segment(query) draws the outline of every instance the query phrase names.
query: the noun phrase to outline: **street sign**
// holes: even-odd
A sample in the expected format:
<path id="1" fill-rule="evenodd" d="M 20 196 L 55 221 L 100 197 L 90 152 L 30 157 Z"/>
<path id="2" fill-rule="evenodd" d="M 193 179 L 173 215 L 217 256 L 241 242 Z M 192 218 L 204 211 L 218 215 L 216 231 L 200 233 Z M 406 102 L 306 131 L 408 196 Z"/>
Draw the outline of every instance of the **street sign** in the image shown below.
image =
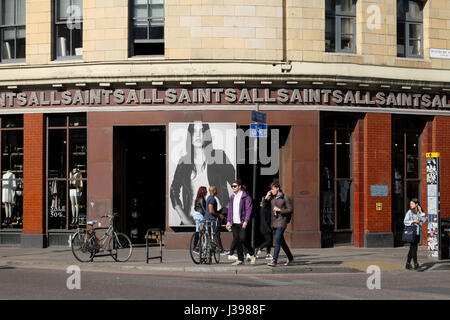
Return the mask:
<path id="1" fill-rule="evenodd" d="M 251 120 L 258 123 L 266 123 L 266 113 L 261 112 L 253 110 L 251 116 Z"/>
<path id="2" fill-rule="evenodd" d="M 259 123 L 252 123 L 254 124 L 250 124 L 250 137 L 262 137 L 266 138 L 267 136 L 267 124 Z"/>

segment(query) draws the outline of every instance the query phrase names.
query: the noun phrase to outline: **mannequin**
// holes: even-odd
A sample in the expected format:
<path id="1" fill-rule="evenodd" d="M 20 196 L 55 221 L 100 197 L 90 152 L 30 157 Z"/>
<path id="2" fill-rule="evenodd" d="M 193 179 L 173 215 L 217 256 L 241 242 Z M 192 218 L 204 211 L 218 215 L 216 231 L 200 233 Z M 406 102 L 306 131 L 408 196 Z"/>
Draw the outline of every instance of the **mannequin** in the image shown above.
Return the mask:
<path id="1" fill-rule="evenodd" d="M 72 214 L 72 220 L 71 224 L 73 225 L 78 224 L 79 216 L 79 203 L 83 186 L 82 175 L 79 169 L 78 168 L 74 168 L 70 174 L 70 194 L 69 192 L 70 197 Z"/>
<path id="2" fill-rule="evenodd" d="M 5 224 L 10 225 L 12 218 L 12 206 L 15 202 L 15 191 L 17 187 L 15 175 L 9 169 L 2 177 L 2 201 L 5 206 Z"/>

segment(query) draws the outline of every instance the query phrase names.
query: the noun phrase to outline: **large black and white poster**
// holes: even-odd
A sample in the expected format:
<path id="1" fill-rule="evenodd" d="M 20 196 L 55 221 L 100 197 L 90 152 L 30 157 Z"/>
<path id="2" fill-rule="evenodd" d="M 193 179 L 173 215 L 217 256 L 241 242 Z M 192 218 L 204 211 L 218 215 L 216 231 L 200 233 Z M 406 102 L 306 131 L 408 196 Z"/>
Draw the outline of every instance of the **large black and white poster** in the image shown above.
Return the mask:
<path id="1" fill-rule="evenodd" d="M 169 123 L 169 191 L 170 195 L 169 204 L 169 226 L 194 226 L 194 204 L 199 188 L 203 186 L 209 189 L 213 184 L 217 189 L 216 197 L 219 209 L 228 205 L 228 201 L 232 192 L 231 185 L 236 176 L 236 123 L 212 123 L 195 122 L 191 123 Z"/>

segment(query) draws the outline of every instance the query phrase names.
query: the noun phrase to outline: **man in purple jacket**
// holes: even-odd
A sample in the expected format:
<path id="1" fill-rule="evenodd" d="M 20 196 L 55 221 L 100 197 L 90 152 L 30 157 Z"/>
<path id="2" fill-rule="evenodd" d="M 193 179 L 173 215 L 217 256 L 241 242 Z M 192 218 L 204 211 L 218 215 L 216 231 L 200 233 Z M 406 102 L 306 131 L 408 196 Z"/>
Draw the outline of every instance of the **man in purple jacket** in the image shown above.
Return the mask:
<path id="1" fill-rule="evenodd" d="M 230 198 L 229 205 L 228 203 L 227 230 L 232 225 L 233 239 L 236 243 L 236 248 L 238 255 L 238 260 L 231 265 L 239 265 L 244 263 L 244 255 L 243 248 L 246 237 L 246 230 L 251 218 L 252 210 L 252 200 L 249 194 L 244 190 L 242 190 L 242 184 L 240 180 L 235 180 L 232 184 L 233 194 Z M 254 249 L 249 246 L 248 250 L 249 250 L 251 264 L 255 264 L 256 259 L 254 255 Z"/>

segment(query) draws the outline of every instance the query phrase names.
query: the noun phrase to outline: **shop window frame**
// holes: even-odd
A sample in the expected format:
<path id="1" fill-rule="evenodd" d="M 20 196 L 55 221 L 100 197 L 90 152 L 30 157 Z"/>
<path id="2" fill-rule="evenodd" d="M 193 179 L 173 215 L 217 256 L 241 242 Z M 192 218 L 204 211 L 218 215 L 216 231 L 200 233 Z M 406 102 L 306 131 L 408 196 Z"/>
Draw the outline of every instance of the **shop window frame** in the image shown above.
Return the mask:
<path id="1" fill-rule="evenodd" d="M 163 57 L 165 52 L 164 44 L 165 44 L 164 34 L 165 24 L 165 11 L 164 13 L 165 4 L 165 0 L 146 0 L 147 16 L 145 17 L 136 17 L 135 14 L 136 0 L 129 0 L 129 40 L 129 57 Z M 146 39 L 136 39 L 135 34 L 137 22 L 145 23 L 146 29 Z M 157 45 L 162 46 L 162 48 L 156 48 L 154 53 L 145 53 L 139 54 L 136 49 L 137 45 L 148 45 L 146 46 Z M 162 6 L 163 16 L 155 18 L 150 13 L 152 6 Z M 162 27 L 162 38 L 155 38 L 151 36 L 151 30 L 152 26 L 158 27 Z M 156 1 L 160 1 L 163 3 L 153 3 Z"/>
<path id="2" fill-rule="evenodd" d="M 393 188 L 392 197 L 392 228 L 394 235 L 394 241 L 396 245 L 401 245 L 401 232 L 403 229 L 403 219 L 399 220 L 400 226 L 397 226 L 396 216 L 399 215 L 403 217 L 409 209 L 409 201 L 413 198 L 418 198 L 420 203 L 422 199 L 422 188 L 424 181 L 423 182 L 422 171 L 423 165 L 421 160 L 422 140 L 422 135 L 428 119 L 424 118 L 419 119 L 415 117 L 398 116 L 392 118 L 392 184 Z M 408 152 L 407 148 L 408 142 L 408 135 L 412 135 L 417 135 L 416 149 L 417 147 L 417 167 L 416 169 L 417 177 L 412 177 L 408 176 Z M 398 147 L 396 144 L 396 139 L 398 134 L 402 135 L 403 152 L 402 153 L 402 175 L 398 178 L 396 178 L 396 148 Z M 399 212 L 395 211 L 396 207 L 395 203 L 396 199 L 396 181 L 401 183 L 401 197 L 403 197 L 403 210 Z M 408 186 L 413 185 L 414 183 L 417 187 L 418 193 L 410 198 L 407 197 L 408 191 Z M 418 125 L 413 128 L 407 124 L 414 123 Z"/>
<path id="3" fill-rule="evenodd" d="M 21 221 L 22 227 L 18 228 L 12 228 L 14 227 L 6 228 L 3 227 L 3 218 L 0 225 L 0 231 L 5 232 L 11 231 L 16 232 L 22 232 L 23 228 L 23 176 L 24 154 L 23 150 L 24 144 L 24 134 L 23 115 L 18 115 L 17 117 L 20 118 L 20 125 L 16 127 L 17 126 L 4 126 L 4 122 L 10 117 L 6 116 L 0 116 L 0 146 L 2 161 L 0 161 L 0 170 L 1 174 L 0 181 L 3 186 L 3 175 L 6 171 L 4 173 L 3 162 L 3 157 L 8 153 L 10 157 L 14 155 L 22 158 L 21 165 L 23 167 L 16 169 L 10 171 L 16 174 L 17 173 L 21 173 L 21 177 L 17 177 L 14 179 L 16 183 L 16 202 L 17 200 L 17 192 L 20 186 L 22 187 L 20 191 L 22 192 L 21 207 L 22 212 L 21 217 Z M 22 148 L 21 152 L 17 150 L 14 152 L 9 151 L 5 152 L 5 147 L 3 144 L 3 136 L 5 132 L 12 132 L 15 131 L 22 131 Z M 0 195 L 1 210 L 3 214 L 3 194 L 3 192 L 1 192 Z M 11 117 L 16 117 L 15 115 Z"/>
<path id="4" fill-rule="evenodd" d="M 53 60 L 73 60 L 82 59 L 83 55 L 82 50 L 83 52 L 83 0 L 80 0 L 81 7 L 79 11 L 75 10 L 75 11 L 70 10 L 70 27 L 69 25 L 69 21 L 61 20 L 58 17 L 59 6 L 62 0 L 56 0 L 52 2 L 52 40 Z M 65 55 L 59 54 L 58 49 L 58 27 L 63 26 L 68 24 L 69 31 L 69 39 L 67 39 L 67 43 L 69 47 L 69 55 Z M 74 30 L 80 29 L 80 40 L 79 47 L 75 47 L 74 40 Z M 74 6 L 76 0 L 69 0 L 69 6 L 66 10 L 66 14 L 68 9 Z M 76 49 L 81 49 L 81 54 L 76 55 Z M 78 14 L 79 12 L 80 16 L 72 15 L 72 13 Z M 74 49 L 75 54 L 71 54 L 73 50 Z"/>
<path id="5" fill-rule="evenodd" d="M 347 53 L 356 54 L 356 0 L 351 0 L 352 10 L 350 11 L 343 11 L 341 7 L 341 0 L 325 0 L 325 51 L 333 53 Z M 343 19 L 352 19 L 351 29 L 352 27 L 352 33 L 348 34 L 342 34 L 342 23 Z M 353 39 L 351 48 L 347 49 L 343 49 L 342 46 L 343 35 L 351 35 L 352 39 Z M 334 32 L 327 32 L 326 23 L 328 19 L 334 20 Z M 326 43 L 330 35 L 334 40 L 334 46 L 327 47 Z M 330 5 L 327 3 L 330 2 Z"/>
<path id="6" fill-rule="evenodd" d="M 19 20 L 20 16 L 18 10 L 19 10 L 18 1 L 22 0 L 11 0 L 14 4 L 14 15 L 13 20 L 15 21 L 11 24 L 5 24 L 3 17 L 4 12 L 3 1 L 0 2 L 0 35 L 1 53 L 0 51 L 1 59 L 1 63 L 18 63 L 25 62 L 26 54 L 26 48 L 25 44 L 26 40 L 26 16 L 25 18 L 26 10 L 26 5 L 25 0 L 23 0 L 23 13 L 22 11 L 23 19 L 23 25 Z M 14 30 L 15 35 L 13 40 L 14 42 L 14 53 L 11 53 L 11 58 L 4 58 L 4 46 L 7 44 L 4 40 L 4 32 L 8 30 Z M 24 39 L 23 57 L 18 57 L 18 49 L 17 47 L 18 39 L 23 39 L 18 36 L 19 30 L 24 29 L 21 31 L 25 34 L 23 38 Z"/>
<path id="7" fill-rule="evenodd" d="M 419 0 L 398 0 L 397 3 L 397 57 L 402 58 L 410 58 L 423 59 L 423 46 L 424 42 L 423 35 L 423 18 L 424 2 Z M 410 8 L 409 3 L 412 2 L 416 3 L 420 8 L 420 17 L 416 18 L 411 15 L 409 9 Z M 420 28 L 420 38 L 410 38 L 410 26 L 419 24 Z M 411 48 L 410 41 L 419 41 L 420 45 L 420 53 L 416 55 L 414 54 L 410 54 Z M 399 45 L 403 45 L 403 51 L 400 51 Z M 404 12 L 399 11 L 402 4 Z M 399 32 L 400 28 L 403 28 L 402 33 Z M 404 38 L 400 37 L 401 34 L 403 34 Z"/>
<path id="8" fill-rule="evenodd" d="M 45 141 L 46 145 L 45 150 L 45 202 L 46 206 L 45 210 L 46 216 L 46 228 L 47 232 L 69 232 L 76 227 L 70 228 L 71 223 L 70 219 L 71 215 L 70 212 L 71 208 L 70 203 L 70 175 L 71 171 L 70 164 L 70 151 L 71 143 L 70 139 L 72 130 L 85 130 L 86 134 L 86 143 L 84 151 L 79 151 L 85 153 L 86 161 L 86 166 L 85 170 L 80 170 L 82 174 L 83 191 L 85 194 L 86 201 L 84 209 L 85 209 L 86 218 L 87 220 L 87 189 L 88 191 L 87 166 L 87 115 L 84 113 L 73 113 L 58 115 L 52 114 L 46 115 L 45 120 L 46 131 Z M 66 145 L 65 148 L 65 177 L 49 177 L 49 160 L 50 156 L 49 151 L 49 136 L 50 131 L 59 131 L 65 132 Z M 66 208 L 65 219 L 65 228 L 61 229 L 49 228 L 50 209 L 49 192 L 50 184 L 52 181 L 65 183 L 65 204 Z M 58 116 L 65 118 L 65 125 L 51 125 L 50 120 L 52 117 Z M 79 117 L 81 115 L 86 123 L 70 123 L 75 117 Z"/>
<path id="9" fill-rule="evenodd" d="M 323 182 L 321 177 L 320 188 L 320 227 L 323 232 L 346 233 L 352 233 L 354 228 L 353 223 L 354 210 L 353 209 L 354 204 L 353 197 L 353 168 L 352 164 L 353 154 L 353 136 L 356 124 L 359 117 L 356 115 L 343 116 L 330 114 L 322 114 L 321 118 L 320 141 L 320 176 L 322 177 L 324 165 L 324 151 L 322 146 L 325 138 L 325 130 L 333 130 L 333 176 L 332 180 L 333 184 L 333 198 L 334 224 L 332 229 L 328 228 L 323 224 L 324 206 Z M 338 173 L 338 130 L 345 130 L 349 135 L 349 149 L 348 176 L 344 177 Z M 348 208 L 349 212 L 349 227 L 339 228 L 339 224 L 340 218 L 338 218 L 339 184 L 341 182 L 348 182 L 349 184 L 348 195 L 350 204 Z M 345 122 L 345 127 L 341 127 L 338 123 L 341 119 Z M 333 121 L 333 125 L 327 125 L 325 121 Z"/>

